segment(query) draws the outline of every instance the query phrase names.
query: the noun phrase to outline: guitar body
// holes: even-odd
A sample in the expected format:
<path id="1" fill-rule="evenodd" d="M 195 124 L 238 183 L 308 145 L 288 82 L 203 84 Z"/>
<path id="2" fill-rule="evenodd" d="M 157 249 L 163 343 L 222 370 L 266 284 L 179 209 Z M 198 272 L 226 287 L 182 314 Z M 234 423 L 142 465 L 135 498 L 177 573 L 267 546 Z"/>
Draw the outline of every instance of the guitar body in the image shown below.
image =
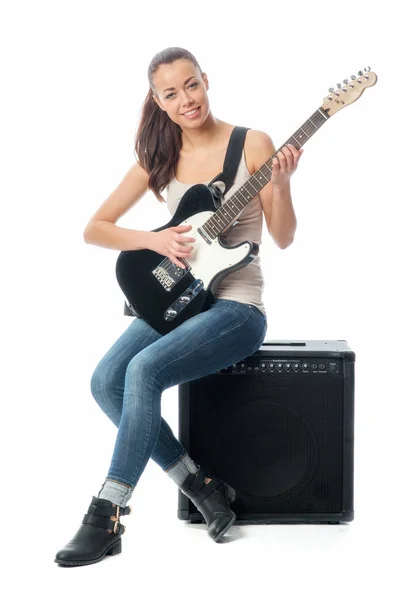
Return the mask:
<path id="1" fill-rule="evenodd" d="M 179 259 L 188 266 L 183 270 L 166 257 L 147 249 L 120 252 L 116 264 L 116 274 L 118 282 L 126 298 L 129 308 L 134 315 L 143 319 L 161 334 L 166 334 L 191 317 L 210 308 L 214 297 L 213 293 L 221 280 L 230 273 L 247 265 L 257 256 L 259 248 L 258 243 L 247 241 L 231 247 L 225 244 L 221 234 L 212 239 L 200 228 L 220 206 L 220 196 L 217 189 L 201 184 L 193 186 L 184 194 L 172 219 L 165 225 L 152 231 L 160 231 L 167 228 L 182 225 L 192 225 L 192 229 L 183 234 L 195 238 L 192 254 L 186 259 Z M 225 235 L 234 224 L 223 231 Z"/>

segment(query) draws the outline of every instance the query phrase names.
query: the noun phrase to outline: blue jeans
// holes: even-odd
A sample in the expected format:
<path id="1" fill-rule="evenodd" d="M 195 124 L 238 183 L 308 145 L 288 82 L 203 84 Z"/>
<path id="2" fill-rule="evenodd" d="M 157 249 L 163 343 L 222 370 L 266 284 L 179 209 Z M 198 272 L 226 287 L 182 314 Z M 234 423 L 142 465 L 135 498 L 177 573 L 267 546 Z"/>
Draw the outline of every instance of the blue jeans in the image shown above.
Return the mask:
<path id="1" fill-rule="evenodd" d="M 164 335 L 157 332 L 141 318 L 133 318 L 132 322 L 99 362 L 91 378 L 91 391 L 96 401 L 104 412 L 119 429 L 107 478 L 122 483 L 131 488 L 135 487 L 150 457 L 166 472 L 173 467 L 187 452 L 174 435 L 169 425 L 161 416 L 161 395 L 163 390 L 213 373 L 253 354 L 262 345 L 267 329 L 267 318 L 255 305 L 217 298 L 208 310 L 189 319 L 172 331 Z"/>

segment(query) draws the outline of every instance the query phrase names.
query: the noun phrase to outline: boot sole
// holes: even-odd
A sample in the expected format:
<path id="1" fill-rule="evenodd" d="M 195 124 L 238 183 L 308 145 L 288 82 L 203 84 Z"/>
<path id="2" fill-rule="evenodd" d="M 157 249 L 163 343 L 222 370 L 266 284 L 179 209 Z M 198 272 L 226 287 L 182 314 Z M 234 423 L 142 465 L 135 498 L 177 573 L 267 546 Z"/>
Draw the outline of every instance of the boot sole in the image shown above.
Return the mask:
<path id="1" fill-rule="evenodd" d="M 82 561 L 74 560 L 64 560 L 54 559 L 54 561 L 62 566 L 82 566 L 96 563 L 101 561 L 107 555 L 116 555 L 122 552 L 122 543 L 120 538 L 119 540 L 105 550 L 102 555 L 95 559 L 89 560 L 80 560 Z"/>

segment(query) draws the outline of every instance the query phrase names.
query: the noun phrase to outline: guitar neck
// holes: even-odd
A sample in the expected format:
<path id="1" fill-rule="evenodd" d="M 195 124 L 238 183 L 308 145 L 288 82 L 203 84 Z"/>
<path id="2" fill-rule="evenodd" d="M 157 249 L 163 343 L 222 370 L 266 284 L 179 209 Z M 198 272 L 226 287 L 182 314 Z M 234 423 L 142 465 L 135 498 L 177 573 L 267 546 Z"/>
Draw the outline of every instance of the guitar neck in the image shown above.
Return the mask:
<path id="1" fill-rule="evenodd" d="M 329 116 L 328 111 L 320 107 L 295 132 L 251 177 L 204 223 L 203 228 L 209 237 L 213 239 L 217 237 L 240 213 L 245 207 L 257 194 L 260 190 L 268 184 L 271 178 L 273 165 L 272 162 L 277 153 L 287 144 L 291 144 L 298 149 L 304 145 L 324 123 L 328 120 Z"/>

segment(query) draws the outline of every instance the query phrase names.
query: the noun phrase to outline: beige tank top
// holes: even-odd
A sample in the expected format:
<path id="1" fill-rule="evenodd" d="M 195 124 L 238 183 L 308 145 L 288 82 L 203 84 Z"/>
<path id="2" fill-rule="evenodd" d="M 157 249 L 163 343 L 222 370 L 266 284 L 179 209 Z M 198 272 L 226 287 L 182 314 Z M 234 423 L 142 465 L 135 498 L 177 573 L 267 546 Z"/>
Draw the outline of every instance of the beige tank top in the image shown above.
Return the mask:
<path id="1" fill-rule="evenodd" d="M 262 298 L 262 294 L 264 287 L 264 279 L 260 262 L 259 253 L 254 260 L 244 267 L 224 277 L 214 292 L 214 297 L 242 302 L 255 305 L 266 316 L 266 310 Z M 260 197 L 258 193 L 237 217 L 238 223 L 225 236 L 227 245 L 233 245 L 247 240 L 256 242 L 261 245 L 263 214 Z M 167 206 L 172 217 L 183 195 L 193 184 L 185 184 L 180 182 L 174 177 L 167 186 Z M 243 150 L 242 155 L 233 185 L 222 200 L 222 204 L 232 196 L 251 176 L 247 167 Z M 205 182 L 198 182 L 208 185 L 210 181 Z M 225 186 L 221 185 L 222 191 Z M 216 185 L 220 185 L 217 181 Z"/>

